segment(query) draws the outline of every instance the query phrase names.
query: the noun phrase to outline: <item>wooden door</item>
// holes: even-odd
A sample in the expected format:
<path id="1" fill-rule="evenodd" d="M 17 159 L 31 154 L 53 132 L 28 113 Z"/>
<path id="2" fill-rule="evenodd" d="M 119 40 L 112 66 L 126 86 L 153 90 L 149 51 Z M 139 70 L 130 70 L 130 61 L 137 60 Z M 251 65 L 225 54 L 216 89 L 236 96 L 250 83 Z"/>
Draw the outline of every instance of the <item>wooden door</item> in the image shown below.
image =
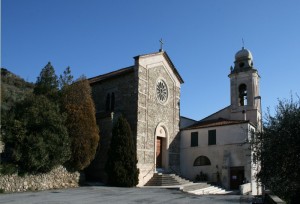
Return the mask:
<path id="1" fill-rule="evenodd" d="M 157 137 L 156 150 L 156 167 L 158 168 L 162 168 L 162 139 L 161 137 Z"/>
<path id="2" fill-rule="evenodd" d="M 243 184 L 244 176 L 244 167 L 242 166 L 240 167 L 231 167 L 230 170 L 230 189 L 235 190 L 235 189 L 239 189 L 239 185 Z"/>

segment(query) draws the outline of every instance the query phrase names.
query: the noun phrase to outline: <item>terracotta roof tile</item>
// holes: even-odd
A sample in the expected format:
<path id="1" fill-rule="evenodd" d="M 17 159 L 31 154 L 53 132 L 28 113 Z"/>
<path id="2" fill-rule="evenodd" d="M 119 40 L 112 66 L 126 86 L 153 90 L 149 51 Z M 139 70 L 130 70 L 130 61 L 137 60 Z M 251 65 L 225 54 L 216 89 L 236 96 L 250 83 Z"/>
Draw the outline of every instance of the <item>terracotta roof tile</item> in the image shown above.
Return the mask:
<path id="1" fill-rule="evenodd" d="M 194 124 L 183 129 L 184 130 L 194 129 L 198 129 L 210 127 L 222 126 L 231 125 L 247 123 L 249 123 L 249 121 L 247 120 L 230 120 L 222 118 L 218 118 L 218 119 L 209 120 L 205 121 L 201 121 L 197 122 Z"/>

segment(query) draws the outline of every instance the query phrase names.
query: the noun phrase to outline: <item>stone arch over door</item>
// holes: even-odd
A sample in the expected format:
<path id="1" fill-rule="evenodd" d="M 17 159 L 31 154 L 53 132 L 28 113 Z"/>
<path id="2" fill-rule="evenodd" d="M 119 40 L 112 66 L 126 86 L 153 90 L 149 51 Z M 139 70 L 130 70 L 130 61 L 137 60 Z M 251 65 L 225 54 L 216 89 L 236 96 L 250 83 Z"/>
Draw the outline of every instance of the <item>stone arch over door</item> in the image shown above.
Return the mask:
<path id="1" fill-rule="evenodd" d="M 155 146 L 154 144 L 155 150 L 155 163 L 156 169 L 168 169 L 169 157 L 168 149 L 169 145 L 169 138 L 168 131 L 166 127 L 163 123 L 159 123 L 156 128 L 155 133 Z"/>

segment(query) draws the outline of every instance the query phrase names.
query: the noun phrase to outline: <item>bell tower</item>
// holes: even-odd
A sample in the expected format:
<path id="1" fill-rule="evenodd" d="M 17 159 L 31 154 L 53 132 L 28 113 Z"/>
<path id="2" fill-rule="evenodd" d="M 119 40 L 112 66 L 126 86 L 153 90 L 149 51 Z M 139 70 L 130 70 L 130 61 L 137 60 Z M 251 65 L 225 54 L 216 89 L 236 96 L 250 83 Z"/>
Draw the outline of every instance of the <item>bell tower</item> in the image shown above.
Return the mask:
<path id="1" fill-rule="evenodd" d="M 235 56 L 234 67 L 235 68 L 231 67 L 231 71 L 229 75 L 230 81 L 230 85 L 231 103 L 230 107 L 231 115 L 231 119 L 240 120 L 248 120 L 254 124 L 260 131 L 261 123 L 261 97 L 259 91 L 259 83 L 260 77 L 257 70 L 253 66 L 253 58 L 251 52 L 243 47 L 240 51 L 237 52 Z"/>

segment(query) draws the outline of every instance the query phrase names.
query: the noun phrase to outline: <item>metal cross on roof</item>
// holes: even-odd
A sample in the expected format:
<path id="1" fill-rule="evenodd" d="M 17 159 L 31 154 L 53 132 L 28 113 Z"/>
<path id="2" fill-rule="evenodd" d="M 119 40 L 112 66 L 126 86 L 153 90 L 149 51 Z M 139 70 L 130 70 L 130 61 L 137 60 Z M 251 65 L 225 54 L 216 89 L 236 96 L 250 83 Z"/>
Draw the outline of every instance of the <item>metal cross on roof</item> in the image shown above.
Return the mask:
<path id="1" fill-rule="evenodd" d="M 242 37 L 242 46 L 243 44 L 242 49 L 244 49 L 244 39 Z"/>
<path id="2" fill-rule="evenodd" d="M 164 42 L 163 42 L 162 38 L 159 40 L 160 44 L 160 50 L 158 51 L 162 52 L 163 50 L 163 46 Z"/>

